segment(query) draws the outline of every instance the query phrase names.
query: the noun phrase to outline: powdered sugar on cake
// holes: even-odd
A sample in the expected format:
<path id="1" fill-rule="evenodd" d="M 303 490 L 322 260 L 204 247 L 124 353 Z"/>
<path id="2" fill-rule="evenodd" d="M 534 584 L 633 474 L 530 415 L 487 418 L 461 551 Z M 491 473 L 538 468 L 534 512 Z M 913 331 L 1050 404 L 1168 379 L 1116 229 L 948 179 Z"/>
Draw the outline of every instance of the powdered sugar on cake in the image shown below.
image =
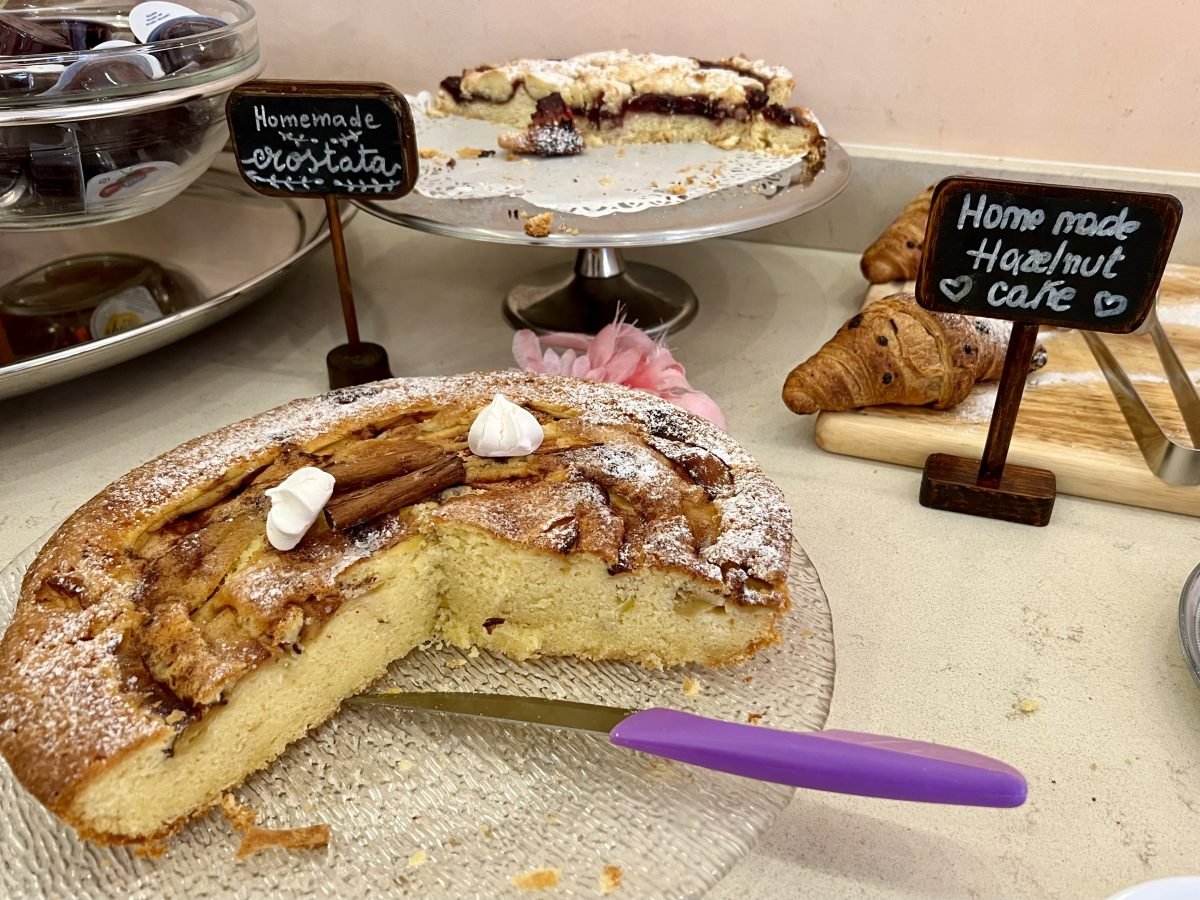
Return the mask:
<path id="1" fill-rule="evenodd" d="M 195 543 L 200 551 L 175 560 L 175 570 L 158 569 L 166 534 L 182 544 L 202 532 L 188 531 L 207 510 L 235 508 L 229 518 L 202 519 L 201 528 L 254 524 L 255 539 L 262 541 L 263 485 L 253 479 L 278 461 L 279 478 L 333 445 L 452 409 L 467 423 L 498 392 L 559 427 L 554 433 L 577 442 L 545 448 L 544 471 L 563 477 L 509 485 L 497 483 L 450 490 L 423 506 L 387 514 L 350 531 L 311 533 L 293 551 L 232 550 L 234 566 L 212 582 L 213 616 L 231 608 L 247 631 L 232 650 L 218 639 L 194 657 L 211 668 L 212 693 L 280 647 L 254 644 L 261 637 L 284 643 L 333 614 L 355 595 L 354 567 L 421 527 L 421 516 L 439 515 L 554 553 L 593 553 L 619 573 L 639 565 L 683 569 L 725 589 L 727 603 L 785 608 L 792 519 L 782 494 L 741 447 L 717 427 L 654 396 L 614 385 L 517 372 L 390 380 L 298 400 L 187 443 L 124 476 L 71 516 L 47 543 L 26 574 L 0 669 L 0 740 L 21 781 L 54 809 L 57 796 L 109 758 L 137 745 L 159 741 L 164 748 L 208 700 L 155 669 L 175 648 L 168 634 L 157 645 L 137 646 L 182 599 L 172 595 L 152 604 L 160 573 L 201 580 L 230 545 Z M 289 553 L 305 564 L 294 571 Z"/>

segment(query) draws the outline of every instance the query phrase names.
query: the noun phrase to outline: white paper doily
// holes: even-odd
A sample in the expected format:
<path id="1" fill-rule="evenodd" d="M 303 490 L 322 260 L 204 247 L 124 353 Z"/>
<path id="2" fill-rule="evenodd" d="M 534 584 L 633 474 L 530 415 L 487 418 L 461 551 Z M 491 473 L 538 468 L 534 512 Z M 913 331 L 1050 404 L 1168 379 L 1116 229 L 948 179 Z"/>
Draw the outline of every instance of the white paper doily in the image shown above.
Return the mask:
<path id="1" fill-rule="evenodd" d="M 787 185 L 790 177 L 786 172 L 804 157 L 775 155 L 741 150 L 724 150 L 705 143 L 654 144 L 589 147 L 580 156 L 553 158 L 510 157 L 497 143 L 497 137 L 508 127 L 458 116 L 430 117 L 427 112 L 432 97 L 424 93 L 409 98 L 419 148 L 424 152 L 437 151 L 438 155 L 422 159 L 416 192 L 431 199 L 478 199 L 507 196 L 524 199 L 540 208 L 592 217 L 673 205 L 720 190 L 754 182 L 760 190 Z M 463 149 L 494 152 L 494 156 L 482 158 L 459 158 Z"/>

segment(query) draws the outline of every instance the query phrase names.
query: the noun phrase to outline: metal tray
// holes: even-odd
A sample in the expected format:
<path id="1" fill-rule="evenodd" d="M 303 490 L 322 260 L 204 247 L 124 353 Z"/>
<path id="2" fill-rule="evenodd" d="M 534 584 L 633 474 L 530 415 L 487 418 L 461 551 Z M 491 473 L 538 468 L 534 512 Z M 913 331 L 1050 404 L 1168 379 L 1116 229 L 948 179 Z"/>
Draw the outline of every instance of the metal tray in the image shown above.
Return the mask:
<path id="1" fill-rule="evenodd" d="M 149 214 L 121 222 L 88 228 L 7 234 L 0 238 L 0 271 L 16 276 L 59 258 L 94 252 L 125 252 L 147 257 L 190 276 L 208 299 L 200 304 L 129 331 L 0 367 L 0 399 L 22 394 L 111 366 L 172 343 L 236 312 L 271 289 L 293 266 L 327 241 L 329 231 L 322 201 L 267 197 L 255 193 L 240 177 L 227 153 L 217 163 L 176 199 Z M 342 222 L 348 222 L 357 211 L 348 204 L 343 207 Z"/>

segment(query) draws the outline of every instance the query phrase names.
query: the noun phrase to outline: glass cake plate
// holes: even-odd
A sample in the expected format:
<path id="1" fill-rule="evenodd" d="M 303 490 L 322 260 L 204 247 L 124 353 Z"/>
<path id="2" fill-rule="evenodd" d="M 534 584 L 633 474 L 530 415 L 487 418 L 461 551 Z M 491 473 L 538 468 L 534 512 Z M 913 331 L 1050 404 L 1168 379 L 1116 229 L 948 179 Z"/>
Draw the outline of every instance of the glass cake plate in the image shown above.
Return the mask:
<path id="1" fill-rule="evenodd" d="M 746 853 L 792 795 L 792 789 L 674 763 L 612 747 L 599 736 L 422 713 L 399 714 L 388 710 L 345 708 L 235 792 L 258 811 L 263 828 L 331 824 L 332 840 L 325 850 L 301 852 L 270 849 L 238 862 L 238 838 L 219 814 L 212 813 L 186 827 L 158 860 L 82 842 L 22 788 L 0 760 L 0 897 L 154 897 L 481 898 L 531 896 L 512 885 L 513 876 L 548 867 L 561 873 L 555 897 L 600 897 L 602 870 L 619 866 L 623 884 L 612 896 L 645 899 L 699 897 Z M 472 654 L 429 645 L 394 664 L 381 684 L 410 690 L 468 690 L 543 696 L 630 707 L 667 706 L 738 721 L 760 714 L 762 726 L 801 730 L 819 730 L 827 718 L 834 680 L 834 649 L 830 611 L 816 569 L 797 545 L 789 577 L 794 606 L 784 619 L 784 642 L 727 671 L 693 667 L 654 672 L 630 664 L 554 659 L 519 664 L 487 653 Z M 0 573 L 0 623 L 8 624 L 25 570 L 44 541 L 37 542 Z M 685 675 L 698 679 L 700 691 L 689 697 L 683 689 Z"/>

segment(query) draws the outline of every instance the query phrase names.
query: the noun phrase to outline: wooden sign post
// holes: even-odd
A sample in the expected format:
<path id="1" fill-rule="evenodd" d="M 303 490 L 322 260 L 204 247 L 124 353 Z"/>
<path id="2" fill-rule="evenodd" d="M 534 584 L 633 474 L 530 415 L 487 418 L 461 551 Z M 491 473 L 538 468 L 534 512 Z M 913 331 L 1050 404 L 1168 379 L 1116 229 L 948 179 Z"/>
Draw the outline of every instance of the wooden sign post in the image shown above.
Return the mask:
<path id="1" fill-rule="evenodd" d="M 1005 464 L 1040 325 L 1115 333 L 1135 331 L 1151 310 L 1182 213 L 1180 201 L 1168 195 L 1100 190 L 954 176 L 939 183 L 934 192 L 916 289 L 918 304 L 933 311 L 1012 320 L 1013 326 L 982 461 L 935 453 L 926 460 L 919 499 L 924 506 L 1037 525 L 1048 524 L 1055 500 L 1055 475 L 1048 470 Z"/>
<path id="2" fill-rule="evenodd" d="M 325 202 L 348 343 L 333 348 L 326 357 L 330 387 L 337 388 L 391 376 L 386 350 L 381 345 L 360 341 L 338 199 L 366 196 L 378 199 L 402 197 L 411 191 L 418 175 L 418 157 L 411 113 L 404 97 L 387 85 L 370 83 L 258 81 L 239 86 L 227 99 L 226 112 L 240 173 L 255 190 L 271 196 L 322 197 Z"/>

